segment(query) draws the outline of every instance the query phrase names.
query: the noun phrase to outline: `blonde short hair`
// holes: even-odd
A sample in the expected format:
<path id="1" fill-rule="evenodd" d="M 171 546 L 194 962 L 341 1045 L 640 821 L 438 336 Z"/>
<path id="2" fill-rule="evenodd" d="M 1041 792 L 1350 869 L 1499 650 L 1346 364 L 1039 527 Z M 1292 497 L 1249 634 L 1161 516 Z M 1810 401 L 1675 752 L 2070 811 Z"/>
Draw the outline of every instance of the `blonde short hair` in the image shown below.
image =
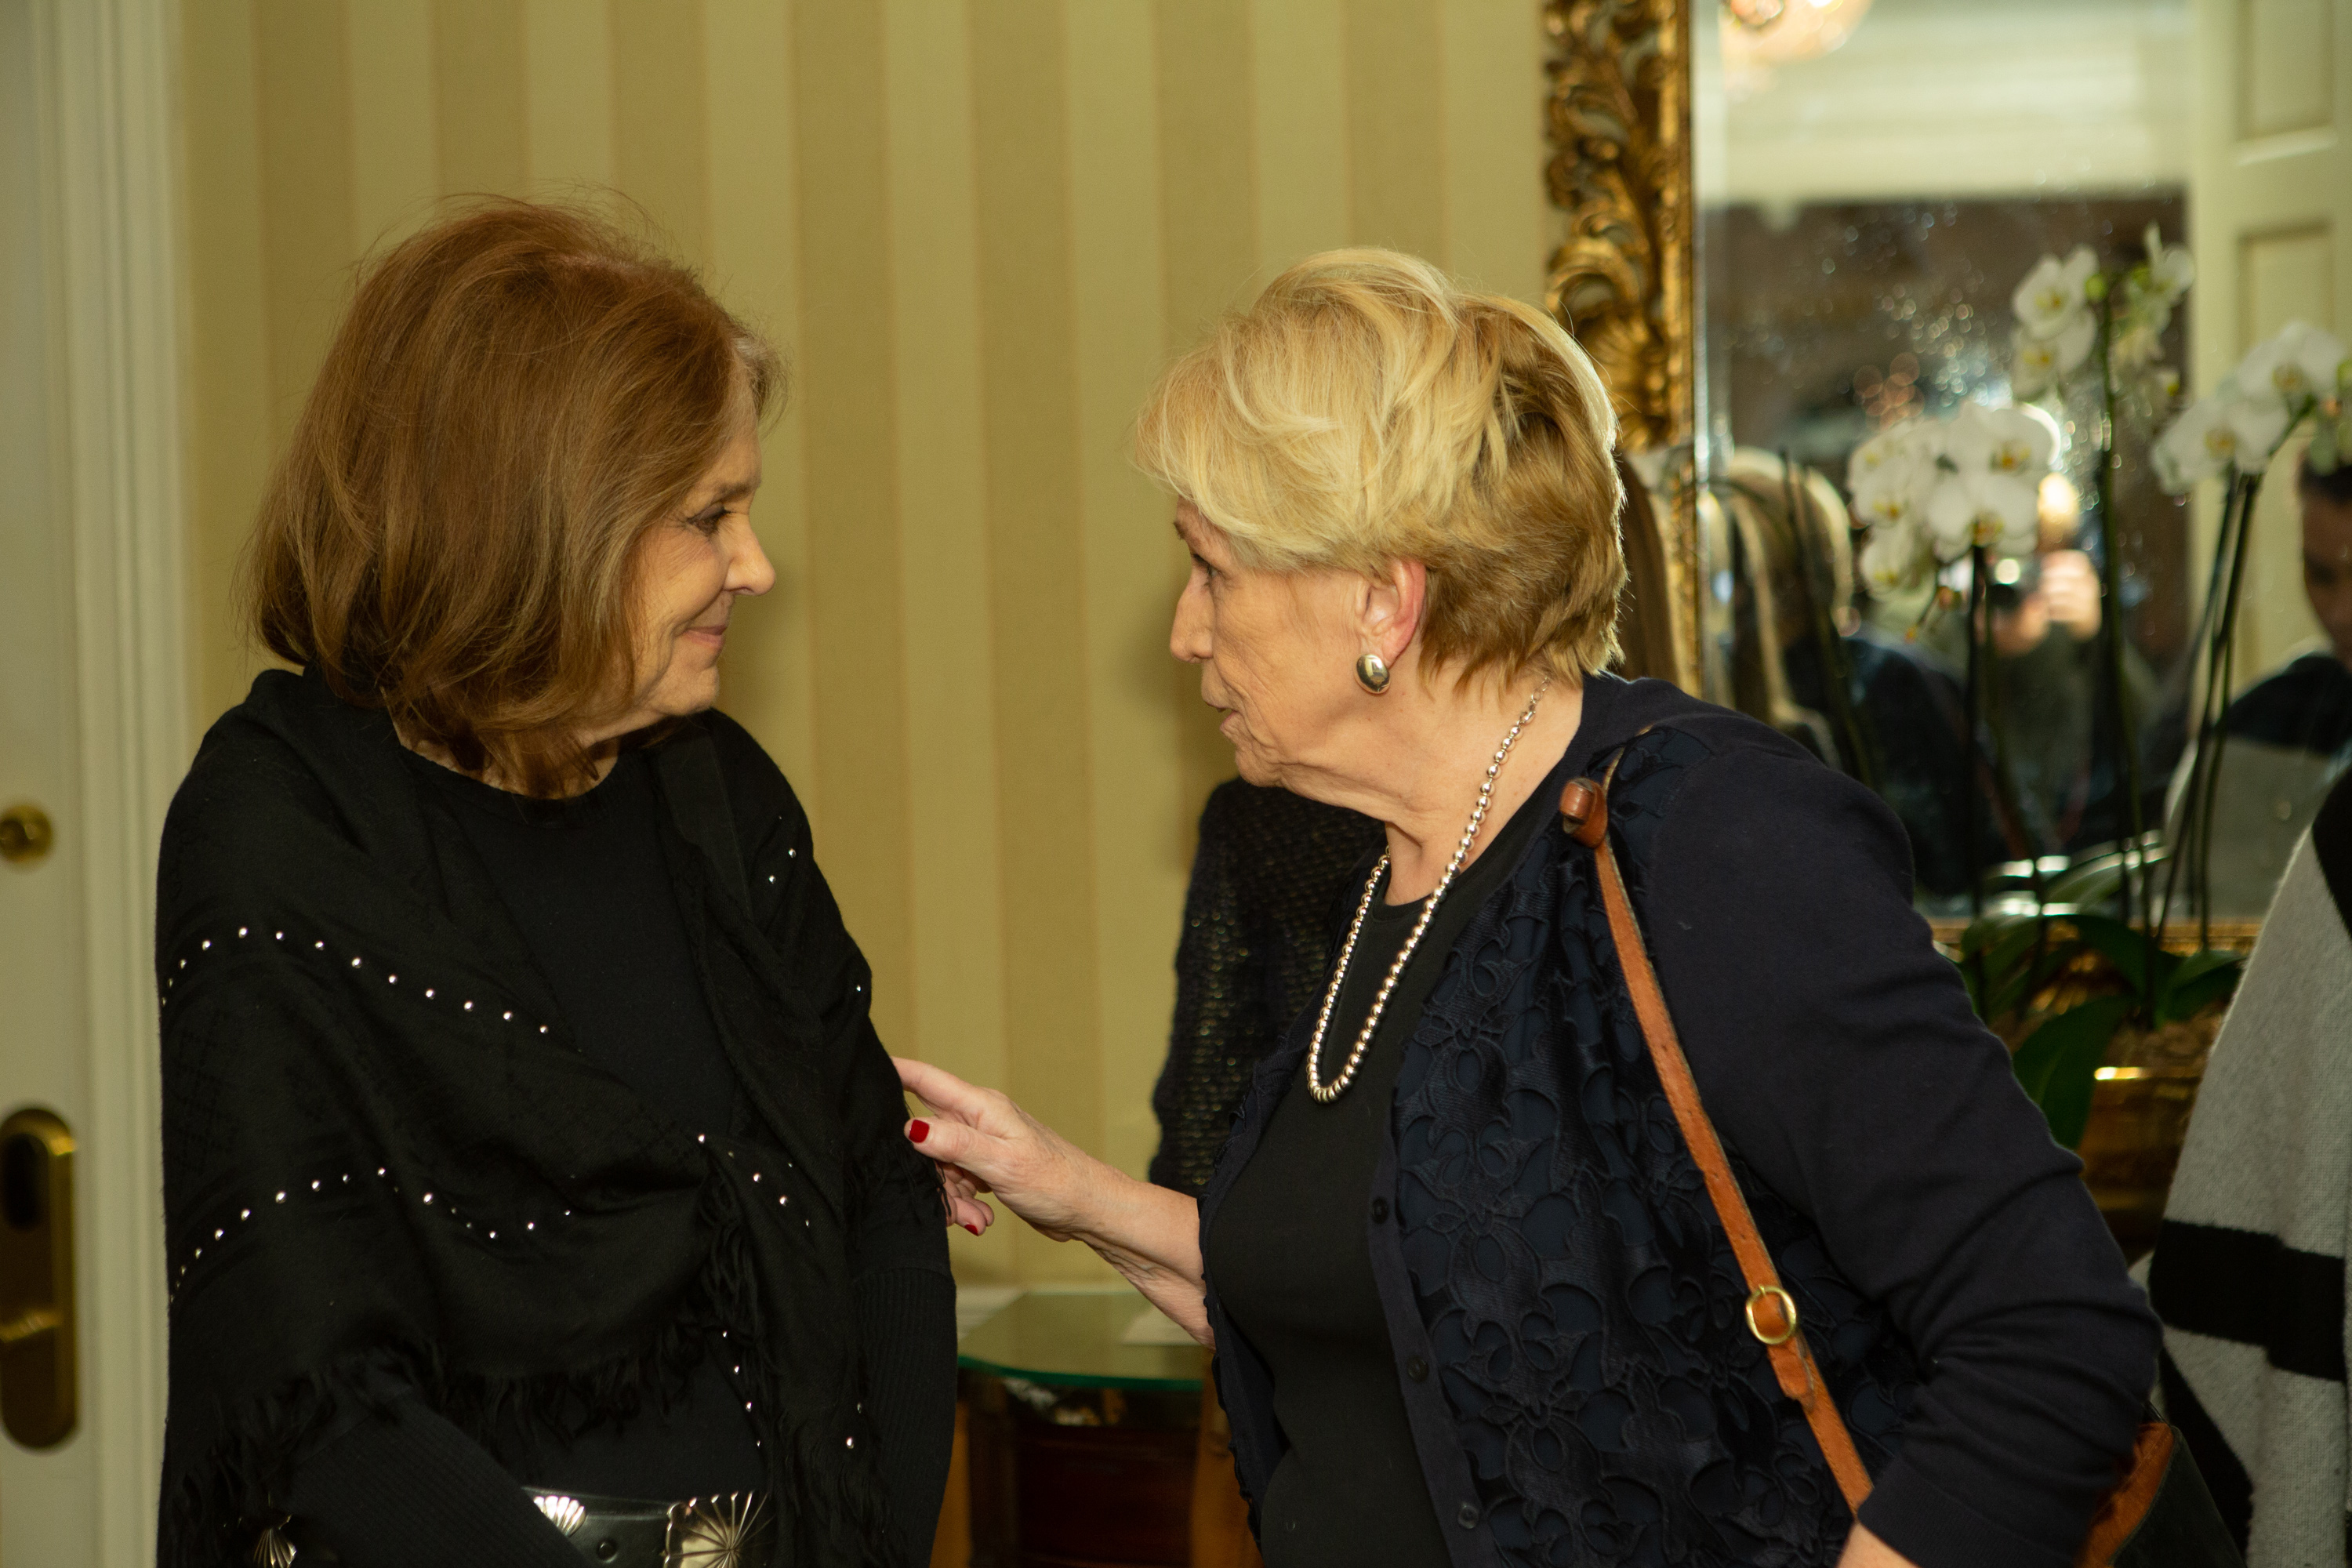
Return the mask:
<path id="1" fill-rule="evenodd" d="M 1515 300 L 1465 292 L 1432 264 L 1395 252 L 1356 248 L 1310 257 L 1275 279 L 1248 311 L 1226 317 L 1209 340 L 1169 368 L 1142 412 L 1134 438 L 1138 466 L 1223 531 L 1244 566 L 1280 571 L 1328 568 L 1380 574 L 1400 559 L 1422 562 L 1430 577 L 1421 642 L 1426 669 L 1457 662 L 1465 678 L 1494 667 L 1509 675 L 1541 663 L 1570 681 L 1605 667 L 1616 655 L 1617 601 L 1626 575 L 1616 521 L 1624 494 L 1612 458 L 1617 425 L 1607 392 L 1587 356 L 1553 319 Z"/>

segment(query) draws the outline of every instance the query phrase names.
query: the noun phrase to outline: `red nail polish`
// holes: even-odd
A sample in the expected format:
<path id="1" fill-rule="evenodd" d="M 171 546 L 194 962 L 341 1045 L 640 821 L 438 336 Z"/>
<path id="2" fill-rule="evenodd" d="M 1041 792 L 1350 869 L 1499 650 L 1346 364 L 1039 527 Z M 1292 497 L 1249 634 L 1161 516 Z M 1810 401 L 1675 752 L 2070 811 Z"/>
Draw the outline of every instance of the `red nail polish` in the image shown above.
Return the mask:
<path id="1" fill-rule="evenodd" d="M 973 1236 L 978 1237 L 982 1234 L 982 1227 L 976 1225 L 967 1224 L 963 1226 Z"/>
<path id="2" fill-rule="evenodd" d="M 911 1121 L 908 1131 L 910 1141 L 919 1144 L 928 1138 L 930 1129 L 928 1121 L 918 1119 Z"/>

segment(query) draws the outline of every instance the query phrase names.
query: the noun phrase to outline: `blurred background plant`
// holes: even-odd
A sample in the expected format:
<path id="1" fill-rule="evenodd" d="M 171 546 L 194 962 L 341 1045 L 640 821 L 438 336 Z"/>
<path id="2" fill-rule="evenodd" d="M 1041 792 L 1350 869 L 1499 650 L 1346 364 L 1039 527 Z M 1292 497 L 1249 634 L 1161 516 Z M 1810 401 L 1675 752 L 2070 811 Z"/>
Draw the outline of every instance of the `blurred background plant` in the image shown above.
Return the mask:
<path id="1" fill-rule="evenodd" d="M 2308 462 L 2322 474 L 2352 458 L 2352 360 L 2332 334 L 2298 321 L 2253 348 L 2211 394 L 2178 414 L 2148 448 L 2161 483 L 2176 494 L 2211 479 L 2224 487 L 2195 647 L 2201 680 L 2189 761 L 2176 787 L 2162 846 L 2152 852 L 2118 851 L 2058 872 L 2025 910 L 2000 910 L 1972 921 L 1960 940 L 1959 963 L 1979 1013 L 2011 1046 L 2019 1079 L 2047 1117 L 2054 1139 L 2084 1153 L 2090 1182 L 2129 1252 L 2151 1241 L 2204 1060 L 2242 972 L 2244 954 L 2212 945 L 2209 858 L 2246 573 L 2248 531 L 2264 474 L 2297 432 L 2311 426 Z M 2020 289 L 2020 363 L 2047 353 L 2054 388 L 2105 347 L 2103 395 L 2128 374 L 2140 396 L 2171 398 L 2142 345 L 2190 273 L 2186 257 L 2157 245 L 2106 293 L 2119 306 L 2100 312 L 2096 272 L 2084 275 L 2079 258 L 2045 258 Z M 2176 909 L 2195 914 L 2194 934 L 2172 928 Z M 2091 348 L 2074 353 L 2088 315 Z M 2103 1100 L 2116 1113 L 2094 1120 Z"/>

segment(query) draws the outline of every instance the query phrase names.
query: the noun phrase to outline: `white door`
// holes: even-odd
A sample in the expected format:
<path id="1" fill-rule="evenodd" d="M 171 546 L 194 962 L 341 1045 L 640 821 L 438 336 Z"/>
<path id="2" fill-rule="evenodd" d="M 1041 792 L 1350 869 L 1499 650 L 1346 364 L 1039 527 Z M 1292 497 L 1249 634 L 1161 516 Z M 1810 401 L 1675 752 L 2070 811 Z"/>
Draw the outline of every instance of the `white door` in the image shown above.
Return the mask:
<path id="1" fill-rule="evenodd" d="M 2196 390 L 2208 392 L 2254 343 L 2297 318 L 2344 334 L 2352 325 L 2352 0 L 2199 0 L 2196 23 L 2197 143 L 2191 189 L 2191 247 L 2200 275 L 2192 302 Z M 2241 684 L 2250 683 L 2319 637 L 2302 589 L 2300 535 L 2293 483 L 2299 440 L 2273 468 L 2256 513 L 2237 656 Z M 2210 553 L 2212 497 L 2206 497 L 2200 555 Z"/>
<path id="2" fill-rule="evenodd" d="M 53 1111 L 70 1130 L 74 1366 L 72 1430 L 36 1447 L 0 1435 L 0 1563 L 6 1568 L 123 1568 L 153 1559 L 153 1501 L 161 1438 L 163 1321 L 156 1065 L 149 960 L 154 841 L 171 784 L 186 764 L 184 653 L 181 641 L 171 35 L 169 0 L 0 0 L 0 852 L 9 847 L 7 808 L 34 805 L 55 828 L 47 856 L 0 862 L 0 1119 L 28 1106 Z M 0 1408 L 19 1429 L 47 1401 L 26 1398 L 26 1346 L 49 1331 L 22 1295 L 28 1195 L 48 1200 L 0 1145 Z"/>
<path id="3" fill-rule="evenodd" d="M 41 99 L 33 13 L 27 0 L 0 0 L 0 808 L 35 805 L 55 823 L 58 842 L 47 858 L 0 864 L 0 1118 L 30 1105 L 52 1109 L 75 1131 L 88 1125 L 90 1096 L 79 1047 L 85 1034 L 79 883 L 84 847 L 73 737 L 72 539 L 59 492 L 51 269 L 45 251 L 54 226 L 43 220 Z M 82 1431 L 40 1453 L 0 1439 L 0 1564 L 92 1564 L 92 1445 Z M 9 1358 L 0 1367 L 26 1381 L 37 1360 Z M 19 1183 L 37 1173 L 17 1169 Z"/>

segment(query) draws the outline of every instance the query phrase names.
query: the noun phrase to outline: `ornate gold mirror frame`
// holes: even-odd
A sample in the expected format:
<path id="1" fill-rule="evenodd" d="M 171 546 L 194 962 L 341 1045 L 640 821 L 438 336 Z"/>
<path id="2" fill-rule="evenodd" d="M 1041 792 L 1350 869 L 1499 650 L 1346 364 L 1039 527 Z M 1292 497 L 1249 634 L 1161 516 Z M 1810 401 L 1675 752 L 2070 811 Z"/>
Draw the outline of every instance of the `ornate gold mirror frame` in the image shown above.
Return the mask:
<path id="1" fill-rule="evenodd" d="M 1640 509 L 1628 509 L 1625 543 L 1633 578 L 1633 618 L 1663 600 L 1664 628 L 1636 626 L 1626 639 L 1659 647 L 1647 668 L 1703 696 L 1704 585 L 1706 578 L 1702 488 L 1695 481 L 1693 457 L 1700 374 L 1692 130 L 1692 16 L 1716 0 L 1546 0 L 1548 191 L 1566 232 L 1548 264 L 1546 305 L 1590 353 L 1613 395 L 1623 448 L 1649 481 L 1656 503 L 1654 531 L 1642 530 Z M 2260 921 L 2214 921 L 2213 935 L 2223 946 L 2250 946 Z M 2193 944 L 2194 925 L 2179 921 L 2181 942 Z M 1955 937 L 1961 921 L 1946 921 L 1937 934 Z"/>
<path id="2" fill-rule="evenodd" d="M 1702 373 L 1693 176 L 1691 44 L 1694 10 L 1711 18 L 1715 0 L 1546 0 L 1548 188 L 1566 235 L 1548 263 L 1546 307 L 1589 352 L 1613 395 L 1623 448 L 1648 485 L 1654 507 L 1628 506 L 1623 526 L 1633 585 L 1626 667 L 1670 677 L 1693 694 L 1705 695 L 1705 539 L 1721 538 L 1719 516 L 1697 482 L 1695 459 Z M 2195 1079 L 2126 1068 L 2102 1069 L 2091 1130 L 2082 1144 L 2089 1182 L 2119 1236 L 2144 1250 L 2162 1207 Z M 2221 946 L 2251 947 L 2259 921 L 2212 921 L 2210 937 Z M 2202 939 L 2193 921 L 2168 926 L 2166 945 L 2187 952 Z M 1938 941 L 1957 944 L 1964 921 L 1934 921 Z"/>
<path id="3" fill-rule="evenodd" d="M 1657 500 L 1655 542 L 1628 535 L 1637 620 L 1660 603 L 1665 626 L 1639 628 L 1671 656 L 1670 678 L 1695 694 L 1701 688 L 1701 572 L 1697 502 L 1691 465 L 1697 381 L 1689 51 L 1692 0 L 1546 0 L 1545 23 L 1551 44 L 1546 110 L 1549 200 L 1566 216 L 1567 235 L 1548 263 L 1546 305 L 1588 351 L 1613 394 L 1623 448 L 1648 481 Z"/>

